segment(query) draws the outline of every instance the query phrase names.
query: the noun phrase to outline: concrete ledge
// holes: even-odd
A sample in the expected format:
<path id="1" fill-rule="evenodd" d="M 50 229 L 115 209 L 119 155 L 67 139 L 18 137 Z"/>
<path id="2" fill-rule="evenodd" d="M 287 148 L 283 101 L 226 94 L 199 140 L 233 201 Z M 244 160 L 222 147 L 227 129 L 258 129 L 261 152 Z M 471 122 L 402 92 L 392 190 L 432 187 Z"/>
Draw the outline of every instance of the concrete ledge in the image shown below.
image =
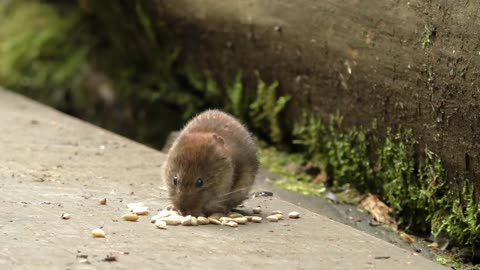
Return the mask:
<path id="1" fill-rule="evenodd" d="M 119 219 L 129 202 L 143 201 L 154 210 L 168 203 L 166 190 L 159 177 L 160 167 L 166 156 L 161 153 L 53 110 L 12 93 L 0 90 L 0 185 L 2 192 L 0 207 L 2 242 L 0 249 L 0 264 L 2 269 L 91 269 L 95 268 L 110 269 L 188 269 L 192 268 L 213 269 L 223 268 L 236 269 L 405 269 L 445 269 L 440 265 L 349 227 L 276 198 L 259 198 L 247 200 L 246 205 L 260 205 L 265 209 L 298 210 L 304 215 L 298 220 L 287 220 L 277 223 L 251 224 L 234 229 L 221 226 L 181 227 L 170 227 L 165 231 L 158 230 L 150 222 L 150 217 L 143 217 L 137 222 L 126 222 Z M 91 230 L 102 225 L 107 235 L 105 239 L 95 239 L 91 237 Z M 79 262 L 78 255 L 88 255 L 89 264 Z M 64 211 L 71 215 L 71 220 L 64 220 L 59 217 Z M 117 258 L 114 262 L 102 261 L 110 254 Z M 109 201 L 106 206 L 99 205 L 98 200 L 104 197 Z"/>

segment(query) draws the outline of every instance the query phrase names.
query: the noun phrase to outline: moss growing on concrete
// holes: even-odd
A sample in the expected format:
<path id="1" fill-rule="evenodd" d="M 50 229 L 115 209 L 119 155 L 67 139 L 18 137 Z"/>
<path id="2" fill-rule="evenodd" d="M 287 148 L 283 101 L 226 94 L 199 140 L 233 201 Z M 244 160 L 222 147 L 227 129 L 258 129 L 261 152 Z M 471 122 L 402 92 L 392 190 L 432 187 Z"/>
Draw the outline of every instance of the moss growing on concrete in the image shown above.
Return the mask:
<path id="1" fill-rule="evenodd" d="M 334 186 L 339 187 L 346 184 L 350 184 L 363 191 L 367 190 L 370 185 L 371 173 L 372 173 L 367 151 L 368 142 L 366 138 L 365 132 L 360 129 L 354 128 L 347 130 L 343 130 L 342 126 L 343 118 L 338 113 L 331 116 L 327 124 L 313 116 L 306 114 L 304 116 L 304 123 L 296 125 L 293 132 L 294 139 L 293 143 L 304 146 L 308 154 L 307 158 L 321 163 L 326 164 L 327 173 L 332 177 Z"/>
<path id="2" fill-rule="evenodd" d="M 425 24 L 424 27 L 423 34 L 421 40 L 421 44 L 423 49 L 426 49 L 430 47 L 432 43 L 435 36 L 436 30 L 434 26 L 430 24 Z"/>
<path id="3" fill-rule="evenodd" d="M 348 129 L 342 128 L 342 118 L 337 114 L 332 116 L 328 122 L 323 121 L 313 116 L 305 114 L 304 123 L 296 126 L 294 130 L 294 143 L 303 146 L 306 153 L 305 160 L 320 160 L 326 167 L 333 180 L 333 187 L 342 187 L 348 183 L 359 190 L 373 192 L 382 196 L 385 202 L 394 208 L 399 224 L 404 228 L 423 233 L 431 232 L 436 236 L 441 235 L 457 245 L 470 247 L 469 256 L 476 257 L 480 255 L 477 250 L 480 243 L 480 233 L 479 204 L 474 187 L 465 180 L 455 186 L 447 177 L 440 158 L 427 148 L 420 152 L 412 130 L 403 128 L 387 129 L 383 141 L 371 134 L 371 130 L 355 127 Z M 464 186 L 458 190 L 457 186 Z M 377 148 L 373 149 L 374 144 Z"/>
<path id="4" fill-rule="evenodd" d="M 311 176 L 299 170 L 304 165 L 305 161 L 304 156 L 300 154 L 290 154 L 276 150 L 274 147 L 261 147 L 259 155 L 261 166 L 268 168 L 270 172 L 280 176 L 282 178 L 271 181 L 272 183 L 285 189 L 308 195 L 314 195 L 322 197 L 324 196 L 327 189 L 323 183 L 314 183 Z"/>

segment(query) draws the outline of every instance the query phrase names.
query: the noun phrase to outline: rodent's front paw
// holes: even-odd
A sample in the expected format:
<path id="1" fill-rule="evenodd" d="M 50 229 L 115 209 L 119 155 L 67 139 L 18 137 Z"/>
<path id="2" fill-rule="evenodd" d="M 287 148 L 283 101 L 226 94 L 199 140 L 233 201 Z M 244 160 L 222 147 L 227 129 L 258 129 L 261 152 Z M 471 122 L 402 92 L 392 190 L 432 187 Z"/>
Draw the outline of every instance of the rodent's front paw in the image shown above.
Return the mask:
<path id="1" fill-rule="evenodd" d="M 179 210 L 172 204 L 168 204 L 165 208 L 166 210 L 171 211 L 175 211 L 179 212 Z"/>

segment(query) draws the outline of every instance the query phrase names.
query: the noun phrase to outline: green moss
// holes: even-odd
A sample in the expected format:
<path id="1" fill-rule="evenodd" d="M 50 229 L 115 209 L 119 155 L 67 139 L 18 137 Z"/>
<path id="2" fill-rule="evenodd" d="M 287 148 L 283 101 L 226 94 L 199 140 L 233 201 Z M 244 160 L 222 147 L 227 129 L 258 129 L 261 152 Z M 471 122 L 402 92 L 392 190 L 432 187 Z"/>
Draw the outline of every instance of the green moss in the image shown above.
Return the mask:
<path id="1" fill-rule="evenodd" d="M 450 256 L 446 256 L 436 255 L 436 258 L 435 258 L 437 262 L 443 265 L 447 265 L 451 266 L 452 269 L 458 270 L 462 269 L 462 262 Z"/>
<path id="2" fill-rule="evenodd" d="M 293 133 L 295 138 L 294 143 L 302 146 L 305 151 L 305 160 L 317 160 L 325 164 L 329 174 L 333 179 L 333 187 L 352 187 L 359 190 L 373 192 L 382 196 L 384 201 L 394 209 L 400 226 L 409 230 L 425 233 L 432 232 L 436 235 L 443 235 L 452 242 L 458 245 L 470 247 L 470 256 L 475 257 L 479 255 L 477 250 L 480 243 L 480 207 L 473 184 L 465 178 L 459 185 L 455 185 L 447 179 L 445 171 L 440 158 L 427 148 L 420 152 L 412 130 L 403 128 L 387 129 L 383 139 L 373 135 L 371 130 L 355 127 L 347 129 L 342 127 L 342 118 L 337 114 L 332 116 L 327 123 L 313 116 L 305 114 L 303 124 L 296 125 Z M 379 133 L 374 122 L 372 128 L 375 132 Z M 460 190 L 455 186 L 461 186 L 464 188 Z"/>
<path id="3" fill-rule="evenodd" d="M 235 77 L 234 81 L 226 90 L 228 101 L 227 105 L 227 109 L 234 115 L 240 119 L 246 121 L 246 116 L 248 105 L 245 94 L 244 87 L 242 81 L 242 72 L 238 72 Z"/>
<path id="4" fill-rule="evenodd" d="M 269 171 L 277 175 L 281 176 L 281 178 L 270 182 L 285 189 L 308 195 L 314 195 L 322 197 L 324 196 L 327 189 L 323 183 L 313 183 L 311 176 L 294 169 L 299 168 L 305 163 L 304 157 L 300 154 L 288 154 L 288 153 L 279 151 L 272 147 L 260 148 L 259 158 L 261 165 L 269 169 Z"/>
<path id="5" fill-rule="evenodd" d="M 417 143 L 414 139 L 412 131 L 408 129 L 399 128 L 397 132 L 393 133 L 391 129 L 388 129 L 385 141 L 382 148 L 379 151 L 379 158 L 375 169 L 378 185 L 383 188 L 382 193 L 386 200 L 396 212 L 399 224 L 404 226 L 407 229 L 413 228 L 418 231 L 426 231 L 429 227 L 425 221 L 428 215 L 428 203 L 424 192 L 420 192 L 423 188 L 422 182 L 419 180 L 415 154 L 415 147 Z"/>
<path id="6" fill-rule="evenodd" d="M 253 127 L 260 132 L 268 136 L 268 137 L 273 143 L 278 144 L 282 143 L 284 139 L 284 129 L 283 131 L 280 118 L 280 114 L 283 110 L 288 102 L 292 98 L 289 96 L 282 96 L 278 97 L 277 92 L 278 82 L 274 81 L 272 84 L 268 85 L 262 80 L 257 71 L 257 86 L 256 97 L 250 105 L 250 116 L 252 120 Z"/>
<path id="7" fill-rule="evenodd" d="M 275 81 L 270 84 L 266 84 L 261 78 L 258 72 L 255 72 L 257 79 L 255 91 L 246 91 L 243 82 L 242 72 L 238 72 L 232 84 L 226 88 L 226 92 L 227 102 L 225 108 L 234 115 L 249 125 L 258 135 L 267 140 L 276 144 L 284 143 L 284 134 L 283 123 L 280 117 L 281 113 L 290 99 L 290 96 L 278 96 L 277 92 L 278 82 Z"/>
<path id="8" fill-rule="evenodd" d="M 323 163 L 327 164 L 327 171 L 333 179 L 334 186 L 340 187 L 348 183 L 363 191 L 370 185 L 371 173 L 370 165 L 367 150 L 368 144 L 365 132 L 360 129 L 354 128 L 344 131 L 342 125 L 343 119 L 338 113 L 331 116 L 327 124 L 313 116 L 304 114 L 304 124 L 297 124 L 294 128 L 293 134 L 295 139 L 292 143 L 304 146 L 308 154 L 308 158 Z"/>
<path id="9" fill-rule="evenodd" d="M 423 49 L 426 49 L 430 47 L 433 41 L 436 32 L 435 27 L 430 24 L 425 24 L 424 27 L 423 36 L 422 34 L 421 44 Z"/>
<path id="10" fill-rule="evenodd" d="M 78 89 L 89 68 L 87 57 L 90 50 L 89 38 L 81 22 L 80 12 L 65 8 L 58 8 L 41 1 L 20 0 L 0 5 L 0 57 L 0 81 L 4 86 L 14 88 L 23 93 L 60 108 L 71 106 L 77 107 L 84 103 L 84 96 Z M 76 97 L 77 103 L 71 104 L 65 104 L 65 100 L 71 96 Z M 76 33 L 80 35 L 71 34 Z"/>

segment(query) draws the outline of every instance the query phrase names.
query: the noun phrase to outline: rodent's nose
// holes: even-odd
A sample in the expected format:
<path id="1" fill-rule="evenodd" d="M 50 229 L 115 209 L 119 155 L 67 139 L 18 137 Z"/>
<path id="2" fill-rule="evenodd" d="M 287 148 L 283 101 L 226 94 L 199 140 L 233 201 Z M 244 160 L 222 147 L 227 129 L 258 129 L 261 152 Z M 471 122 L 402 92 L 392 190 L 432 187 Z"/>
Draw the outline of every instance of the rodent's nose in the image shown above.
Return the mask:
<path id="1" fill-rule="evenodd" d="M 189 215 L 194 215 L 198 213 L 199 212 L 199 208 L 197 203 L 185 200 L 180 200 L 176 206 L 177 210 L 184 216 Z"/>
<path id="2" fill-rule="evenodd" d="M 177 211 L 178 210 L 181 214 L 181 215 L 185 216 L 190 214 L 190 211 L 188 207 L 183 203 L 180 203 L 176 204 Z"/>

